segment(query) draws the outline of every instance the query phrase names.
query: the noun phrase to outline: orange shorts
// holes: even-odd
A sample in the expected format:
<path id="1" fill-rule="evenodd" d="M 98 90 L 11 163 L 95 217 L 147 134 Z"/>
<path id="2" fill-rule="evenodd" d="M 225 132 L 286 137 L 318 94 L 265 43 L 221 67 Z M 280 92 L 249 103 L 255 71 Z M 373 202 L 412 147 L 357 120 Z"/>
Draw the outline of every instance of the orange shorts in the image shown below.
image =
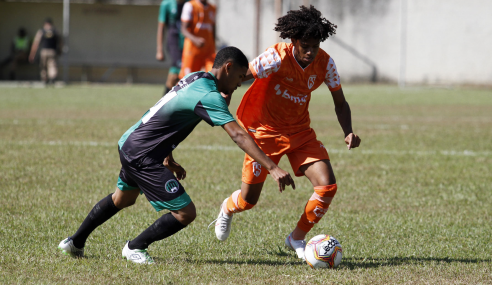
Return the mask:
<path id="1" fill-rule="evenodd" d="M 201 71 L 204 67 L 204 71 L 208 72 L 212 69 L 214 62 L 216 53 L 212 53 L 205 55 L 197 53 L 183 51 L 183 53 L 181 65 L 181 69 L 179 74 L 179 78 L 181 79 L 191 72 Z"/>
<path id="2" fill-rule="evenodd" d="M 292 168 L 296 176 L 303 176 L 299 169 L 302 165 L 321 160 L 330 159 L 327 151 L 323 144 L 317 140 L 316 135 L 313 129 L 309 129 L 292 135 L 281 135 L 263 138 L 252 136 L 256 143 L 274 163 L 278 164 L 282 156 L 286 154 L 290 162 Z M 246 153 L 243 164 L 242 175 L 242 182 L 249 184 L 255 184 L 264 182 L 269 172 Z M 255 135 L 251 133 L 249 135 Z"/>

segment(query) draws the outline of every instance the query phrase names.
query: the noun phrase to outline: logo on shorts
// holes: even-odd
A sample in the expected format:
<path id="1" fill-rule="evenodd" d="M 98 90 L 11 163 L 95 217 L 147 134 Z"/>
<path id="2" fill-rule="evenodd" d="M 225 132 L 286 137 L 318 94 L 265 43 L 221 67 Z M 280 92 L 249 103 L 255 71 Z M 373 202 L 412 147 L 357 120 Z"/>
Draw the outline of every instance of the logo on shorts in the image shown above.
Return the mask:
<path id="1" fill-rule="evenodd" d="M 320 144 L 320 148 L 322 148 L 326 149 L 324 145 L 322 144 Z"/>
<path id="2" fill-rule="evenodd" d="M 253 173 L 257 178 L 261 173 L 261 165 L 257 162 L 253 162 Z"/>
<path id="3" fill-rule="evenodd" d="M 308 88 L 311 89 L 314 85 L 317 75 L 311 75 L 308 80 Z"/>
<path id="4" fill-rule="evenodd" d="M 170 179 L 172 180 L 167 181 L 165 185 L 165 188 L 168 193 L 176 193 L 179 189 L 179 183 L 174 179 Z"/>

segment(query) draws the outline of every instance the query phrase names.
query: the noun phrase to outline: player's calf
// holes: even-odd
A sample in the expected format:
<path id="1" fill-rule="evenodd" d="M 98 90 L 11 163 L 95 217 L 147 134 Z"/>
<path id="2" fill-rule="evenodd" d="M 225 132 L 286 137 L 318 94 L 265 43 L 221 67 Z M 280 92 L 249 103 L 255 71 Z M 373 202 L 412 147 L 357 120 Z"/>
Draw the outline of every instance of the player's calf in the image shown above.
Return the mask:
<path id="1" fill-rule="evenodd" d="M 304 212 L 298 222 L 297 227 L 306 233 L 310 231 L 314 225 L 320 221 L 320 220 L 328 210 L 329 206 L 337 191 L 337 184 L 332 184 L 330 185 L 322 186 L 318 186 L 314 187 L 314 192 L 305 207 Z"/>

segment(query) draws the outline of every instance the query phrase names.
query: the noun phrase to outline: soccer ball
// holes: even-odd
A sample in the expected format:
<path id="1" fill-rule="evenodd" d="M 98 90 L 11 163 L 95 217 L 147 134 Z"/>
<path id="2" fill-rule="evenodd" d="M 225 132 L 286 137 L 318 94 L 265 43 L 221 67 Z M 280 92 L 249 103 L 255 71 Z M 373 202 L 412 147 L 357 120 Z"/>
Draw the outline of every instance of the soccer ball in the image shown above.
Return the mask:
<path id="1" fill-rule="evenodd" d="M 337 267 L 340 263 L 342 259 L 342 247 L 338 240 L 331 236 L 323 234 L 314 237 L 308 242 L 305 248 L 305 259 L 307 263 L 313 268 L 333 268 Z"/>

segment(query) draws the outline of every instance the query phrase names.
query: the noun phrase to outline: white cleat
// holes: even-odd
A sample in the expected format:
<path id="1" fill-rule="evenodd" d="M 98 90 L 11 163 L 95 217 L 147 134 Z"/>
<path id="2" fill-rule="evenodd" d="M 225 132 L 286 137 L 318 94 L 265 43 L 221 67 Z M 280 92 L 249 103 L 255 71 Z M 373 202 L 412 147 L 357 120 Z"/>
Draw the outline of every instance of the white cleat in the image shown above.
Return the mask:
<path id="1" fill-rule="evenodd" d="M 292 250 L 296 252 L 299 259 L 305 260 L 305 256 L 304 255 L 306 243 L 305 240 L 295 240 L 292 238 L 292 234 L 293 233 L 289 234 L 285 241 L 285 245 L 287 248 Z"/>
<path id="2" fill-rule="evenodd" d="M 62 252 L 64 254 L 73 257 L 83 257 L 84 255 L 84 250 L 83 248 L 81 249 L 75 247 L 73 243 L 73 240 L 69 237 L 61 241 L 58 247 Z"/>
<path id="3" fill-rule="evenodd" d="M 150 255 L 148 254 L 147 249 L 138 249 L 130 250 L 128 246 L 129 242 L 128 240 L 122 251 L 122 258 L 123 258 L 138 264 L 154 264 L 154 261 Z"/>
<path id="4" fill-rule="evenodd" d="M 215 220 L 208 226 L 210 227 L 215 221 L 215 231 L 217 239 L 221 241 L 225 241 L 228 237 L 230 235 L 231 229 L 231 225 L 233 216 L 231 216 L 227 215 L 223 210 L 223 206 L 225 202 L 226 203 L 229 198 L 226 198 L 221 205 L 220 211 L 218 216 L 216 220 Z"/>

